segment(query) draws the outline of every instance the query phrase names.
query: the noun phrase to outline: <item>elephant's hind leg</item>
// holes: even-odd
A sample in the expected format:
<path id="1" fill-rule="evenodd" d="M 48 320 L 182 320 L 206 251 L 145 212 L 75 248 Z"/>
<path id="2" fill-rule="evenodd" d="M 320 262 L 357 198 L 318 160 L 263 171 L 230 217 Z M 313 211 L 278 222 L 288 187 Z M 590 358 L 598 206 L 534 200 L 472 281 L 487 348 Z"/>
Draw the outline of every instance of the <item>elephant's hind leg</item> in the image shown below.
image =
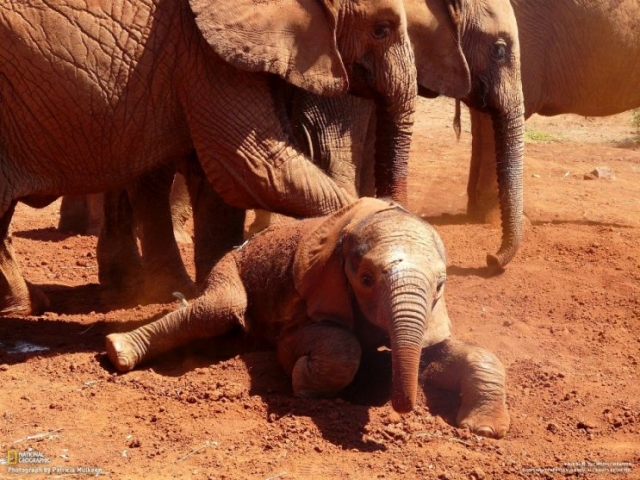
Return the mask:
<path id="1" fill-rule="evenodd" d="M 204 294 L 188 306 L 177 310 L 156 321 L 128 333 L 116 333 L 106 336 L 106 348 L 109 359 L 119 371 L 124 372 L 131 370 L 140 363 L 197 339 L 218 336 L 228 332 L 235 326 L 244 324 L 244 317 L 247 306 L 247 295 L 240 279 L 233 259 L 228 258 L 222 260 L 210 278 L 207 290 Z"/>
<path id="2" fill-rule="evenodd" d="M 478 435 L 494 438 L 501 438 L 505 436 L 510 424 L 510 419 L 505 400 L 505 370 L 498 358 L 486 349 L 451 338 L 422 350 L 422 361 L 426 366 L 421 374 L 421 380 L 448 390 L 459 391 L 461 396 L 461 404 L 457 417 L 458 426 L 468 429 Z"/>
<path id="3" fill-rule="evenodd" d="M 43 292 L 28 286 L 21 273 L 14 255 L 9 227 L 16 205 L 15 201 L 0 219 L 0 234 L 2 241 L 0 248 L 0 315 L 27 315 L 40 313 L 50 304 Z"/>
<path id="4" fill-rule="evenodd" d="M 285 334 L 279 339 L 277 347 L 279 360 L 287 373 L 291 375 L 294 394 L 301 397 L 313 398 L 334 396 L 352 381 L 359 367 L 361 355 L 361 346 L 353 333 L 342 326 L 329 323 L 312 323 Z"/>

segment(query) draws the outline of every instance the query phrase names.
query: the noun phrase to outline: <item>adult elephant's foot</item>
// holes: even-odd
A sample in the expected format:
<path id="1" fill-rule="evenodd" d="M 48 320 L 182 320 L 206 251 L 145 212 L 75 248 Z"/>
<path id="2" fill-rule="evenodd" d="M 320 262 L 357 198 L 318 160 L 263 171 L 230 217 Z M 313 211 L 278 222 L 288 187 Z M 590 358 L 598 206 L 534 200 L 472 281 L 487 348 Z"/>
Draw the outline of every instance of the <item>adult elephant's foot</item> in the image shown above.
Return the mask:
<path id="1" fill-rule="evenodd" d="M 13 315 L 18 316 L 38 315 L 44 312 L 50 305 L 49 299 L 42 290 L 30 284 L 25 284 L 25 288 L 20 288 L 16 291 L 10 292 L 1 296 L 3 302 L 0 308 L 0 315 L 5 316 L 9 316 Z"/>
<path id="2" fill-rule="evenodd" d="M 137 350 L 138 349 L 130 334 L 119 334 L 111 334 L 106 337 L 105 344 L 108 358 L 114 366 L 119 372 L 127 372 L 133 369 L 139 361 L 140 357 Z"/>
<path id="3" fill-rule="evenodd" d="M 504 396 L 497 395 L 492 397 L 470 399 L 468 400 L 464 398 L 457 416 L 457 423 L 459 427 L 466 428 L 475 434 L 480 436 L 499 439 L 504 437 L 509 429 L 510 421 L 510 417 L 505 402 Z"/>
<path id="4" fill-rule="evenodd" d="M 191 279 L 186 272 L 180 270 L 173 272 L 145 272 L 144 286 L 139 299 L 142 303 L 168 303 L 176 300 L 174 293 L 178 292 L 188 299 L 194 298 L 200 293 L 198 287 Z"/>

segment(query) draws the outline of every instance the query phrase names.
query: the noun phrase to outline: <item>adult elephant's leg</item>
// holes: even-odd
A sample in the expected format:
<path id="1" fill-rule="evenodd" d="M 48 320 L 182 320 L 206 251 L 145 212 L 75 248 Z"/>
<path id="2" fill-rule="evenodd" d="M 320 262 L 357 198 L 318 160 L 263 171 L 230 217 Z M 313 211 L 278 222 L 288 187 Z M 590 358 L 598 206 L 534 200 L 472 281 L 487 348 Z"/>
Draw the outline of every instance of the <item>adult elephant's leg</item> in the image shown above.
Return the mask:
<path id="1" fill-rule="evenodd" d="M 57 229 L 64 233 L 77 233 L 82 234 L 86 233 L 88 225 L 88 209 L 85 195 L 66 195 L 62 197 L 60 205 L 60 215 Z"/>
<path id="2" fill-rule="evenodd" d="M 218 78 L 215 91 L 193 89 L 185 92 L 184 109 L 197 154 L 207 178 L 224 201 L 229 204 L 242 209 L 258 208 L 296 217 L 322 216 L 333 212 L 351 203 L 355 198 L 341 188 L 306 157 L 293 137 L 291 125 L 286 109 L 283 82 L 277 78 L 254 75 L 239 75 L 236 70 L 212 58 L 209 63 L 216 66 L 216 71 L 209 74 Z M 209 96 L 215 99 L 216 105 L 208 105 L 201 100 Z"/>
<path id="3" fill-rule="evenodd" d="M 66 195 L 62 197 L 60 208 L 60 216 L 58 226 L 59 231 L 67 233 L 75 233 L 83 235 L 92 235 L 99 236 L 102 223 L 103 213 L 103 193 L 95 193 L 97 194 L 77 195 Z"/>
<path id="4" fill-rule="evenodd" d="M 500 226 L 500 208 L 498 196 L 498 188 L 496 171 L 496 155 L 494 131 L 490 114 L 482 113 L 474 109 L 470 109 L 472 133 L 472 151 L 467 189 L 468 199 L 467 212 L 470 217 L 478 222 L 489 223 Z"/>
<path id="5" fill-rule="evenodd" d="M 510 419 L 505 400 L 506 396 L 505 385 L 506 374 L 503 365 L 495 355 L 484 348 L 454 339 L 450 338 L 422 350 L 421 367 L 424 367 L 420 375 L 421 382 L 426 382 L 448 390 L 459 392 L 461 397 L 461 404 L 457 417 L 458 426 L 466 428 L 478 435 L 495 438 L 501 438 L 505 436 L 510 423 Z"/>
<path id="6" fill-rule="evenodd" d="M 192 214 L 191 204 L 185 178 L 183 174 L 175 174 L 173 181 L 170 197 L 171 212 L 174 235 L 178 243 L 184 243 L 189 244 L 193 242 L 190 234 L 186 228 L 186 224 L 189 218 Z"/>
<path id="7" fill-rule="evenodd" d="M 194 220 L 194 256 L 196 276 L 196 284 L 201 288 L 216 263 L 228 252 L 233 248 L 242 244 L 246 210 L 233 207 L 224 202 L 208 181 L 195 155 L 191 155 L 187 161 L 183 163 L 187 188 L 191 201 Z"/>
<path id="8" fill-rule="evenodd" d="M 299 142 L 310 144 L 308 148 L 312 161 L 340 186 L 352 195 L 357 196 L 360 185 L 360 176 L 364 161 L 373 165 L 374 157 L 364 158 L 367 134 L 374 105 L 372 101 L 345 94 L 338 97 L 323 97 L 298 89 L 295 96 L 291 116 Z"/>
<path id="9" fill-rule="evenodd" d="M 293 391 L 296 396 L 312 398 L 334 396 L 352 381 L 360 365 L 361 347 L 355 335 L 349 330 L 343 327 L 328 323 L 312 323 L 290 332 L 281 335 L 277 343 L 278 358 L 286 373 L 292 377 Z"/>
<path id="10" fill-rule="evenodd" d="M 127 299 L 136 299 L 143 287 L 143 279 L 142 262 L 138 248 L 132 209 L 127 192 L 122 188 L 105 192 L 103 202 L 103 220 L 97 244 L 98 277 L 101 284 L 106 287 L 123 293 Z"/>
<path id="11" fill-rule="evenodd" d="M 175 164 L 169 164 L 158 168 L 134 181 L 128 189 L 140 240 L 144 278 L 144 292 L 142 300 L 146 302 L 171 302 L 173 292 L 179 292 L 188 297 L 196 296 L 197 290 L 184 265 L 174 234 L 170 202 L 170 195 L 175 173 Z"/>
<path id="12" fill-rule="evenodd" d="M 9 227 L 15 208 L 15 200 L 0 219 L 0 233 L 2 240 L 0 247 L 0 315 L 21 315 L 40 314 L 48 305 L 48 300 L 42 292 L 32 287 L 28 286 L 22 275 L 15 259 Z"/>

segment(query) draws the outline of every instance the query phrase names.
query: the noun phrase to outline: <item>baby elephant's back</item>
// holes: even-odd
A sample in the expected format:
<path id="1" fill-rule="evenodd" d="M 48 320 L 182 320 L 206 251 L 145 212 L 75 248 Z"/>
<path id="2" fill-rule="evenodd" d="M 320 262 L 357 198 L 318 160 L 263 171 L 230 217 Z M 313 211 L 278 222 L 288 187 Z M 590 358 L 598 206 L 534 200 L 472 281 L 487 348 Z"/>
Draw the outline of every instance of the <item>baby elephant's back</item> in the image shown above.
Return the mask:
<path id="1" fill-rule="evenodd" d="M 318 227 L 323 218 L 289 222 L 272 227 L 254 237 L 235 253 L 238 267 L 249 300 L 248 319 L 255 329 L 257 323 L 262 325 L 269 324 L 276 330 L 280 329 L 273 323 L 286 323 L 293 320 L 297 315 L 299 297 L 294 286 L 292 269 L 296 251 L 304 234 Z M 253 330 L 250 325 L 248 330 Z"/>

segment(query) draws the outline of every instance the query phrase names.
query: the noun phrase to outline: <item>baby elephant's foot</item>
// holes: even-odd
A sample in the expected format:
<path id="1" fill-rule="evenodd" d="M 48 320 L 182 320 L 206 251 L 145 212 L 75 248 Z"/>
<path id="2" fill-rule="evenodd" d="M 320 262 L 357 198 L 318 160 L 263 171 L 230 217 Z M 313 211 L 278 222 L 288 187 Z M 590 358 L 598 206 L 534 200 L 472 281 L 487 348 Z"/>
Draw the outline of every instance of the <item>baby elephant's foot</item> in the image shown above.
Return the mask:
<path id="1" fill-rule="evenodd" d="M 504 396 L 498 396 L 493 398 L 477 399 L 472 402 L 466 402 L 463 397 L 463 403 L 458 413 L 457 420 L 458 426 L 462 428 L 466 428 L 475 434 L 480 436 L 499 439 L 504 437 L 509 429 L 510 421 L 510 417 L 505 402 Z"/>
<path id="2" fill-rule="evenodd" d="M 139 361 L 139 357 L 136 351 L 136 347 L 129 334 L 119 334 L 115 333 L 107 336 L 106 339 L 106 349 L 109 359 L 119 372 L 127 372 L 133 369 Z"/>

